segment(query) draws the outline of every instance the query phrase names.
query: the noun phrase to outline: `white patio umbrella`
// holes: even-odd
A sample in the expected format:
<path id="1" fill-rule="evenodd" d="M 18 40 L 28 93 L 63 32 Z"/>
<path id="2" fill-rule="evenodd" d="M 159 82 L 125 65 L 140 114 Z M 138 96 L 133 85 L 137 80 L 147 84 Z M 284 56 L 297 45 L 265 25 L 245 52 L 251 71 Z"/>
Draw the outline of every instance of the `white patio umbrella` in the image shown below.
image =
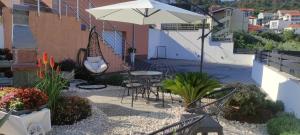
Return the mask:
<path id="1" fill-rule="evenodd" d="M 193 23 L 206 18 L 205 16 L 200 14 L 196 13 L 183 9 L 163 3 L 153 0 L 135 0 L 133 1 L 125 2 L 106 6 L 93 8 L 91 9 L 87 9 L 86 11 L 93 15 L 96 19 L 103 20 L 113 21 L 124 22 L 142 25 L 149 24 L 173 23 Z"/>
<path id="2" fill-rule="evenodd" d="M 106 6 L 93 8 L 91 9 L 87 9 L 86 11 L 93 15 L 96 19 L 101 20 L 113 21 L 124 22 L 133 24 L 133 32 L 134 30 L 134 24 L 145 25 L 151 24 L 172 23 L 191 23 L 198 22 L 201 20 L 206 19 L 206 16 L 183 9 L 170 5 L 153 0 L 133 0 L 135 1 L 124 2 Z M 133 42 L 132 46 L 134 47 L 134 31 L 133 34 Z"/>

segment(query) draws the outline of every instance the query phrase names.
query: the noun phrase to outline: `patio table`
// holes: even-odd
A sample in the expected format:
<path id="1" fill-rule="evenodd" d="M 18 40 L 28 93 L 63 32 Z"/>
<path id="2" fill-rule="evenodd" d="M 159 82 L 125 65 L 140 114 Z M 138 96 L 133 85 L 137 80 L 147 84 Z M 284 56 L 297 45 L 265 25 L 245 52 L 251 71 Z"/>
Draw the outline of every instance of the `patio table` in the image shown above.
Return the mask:
<path id="1" fill-rule="evenodd" d="M 162 76 L 163 74 L 162 72 L 156 71 L 131 71 L 130 73 L 132 76 L 139 77 L 139 80 L 140 78 L 142 82 L 143 81 L 145 85 L 145 90 L 144 89 L 143 93 L 142 93 L 143 95 L 146 91 L 145 92 L 146 89 L 147 91 L 147 98 L 148 96 L 147 100 L 147 103 L 149 103 L 150 96 L 150 92 L 154 94 L 157 98 L 158 97 L 158 93 L 156 93 L 150 89 L 151 82 L 150 81 L 153 76 Z"/>

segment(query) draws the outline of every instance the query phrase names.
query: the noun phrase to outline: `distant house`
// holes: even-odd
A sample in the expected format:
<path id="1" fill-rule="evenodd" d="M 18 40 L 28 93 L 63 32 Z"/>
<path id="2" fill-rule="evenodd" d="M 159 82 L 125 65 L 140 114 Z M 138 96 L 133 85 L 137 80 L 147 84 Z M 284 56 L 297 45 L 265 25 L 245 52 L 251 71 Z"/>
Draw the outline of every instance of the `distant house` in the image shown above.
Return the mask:
<path id="1" fill-rule="evenodd" d="M 232 40 L 232 33 L 235 31 L 247 31 L 248 29 L 248 25 L 249 21 L 248 19 L 240 9 L 227 7 L 228 8 L 215 8 L 211 11 L 210 11 L 213 16 L 220 22 L 224 24 L 224 28 L 220 30 L 213 31 L 212 34 L 212 40 L 220 41 L 231 40 Z M 218 24 L 210 18 L 209 20 L 208 18 L 208 22 L 210 25 L 211 29 L 215 27 Z"/>
<path id="2" fill-rule="evenodd" d="M 269 22 L 275 17 L 274 13 L 262 12 L 258 14 L 257 20 L 257 24 L 262 26 L 269 27 Z"/>
<path id="3" fill-rule="evenodd" d="M 288 21 L 292 22 L 290 23 L 293 24 L 300 24 L 300 12 L 296 12 L 292 13 L 288 13 L 284 15 L 286 16 L 283 16 L 283 20 Z"/>
<path id="4" fill-rule="evenodd" d="M 289 24 L 287 28 L 284 29 L 286 30 L 290 30 L 294 31 L 295 34 L 299 34 L 300 36 L 300 24 L 290 24 L 290 26 Z"/>
<path id="5" fill-rule="evenodd" d="M 284 32 L 282 31 L 292 23 L 290 21 L 278 20 L 272 20 L 271 22 L 270 20 L 270 24 L 269 28 L 275 32 L 278 33 Z"/>
<path id="6" fill-rule="evenodd" d="M 249 24 L 253 25 L 257 25 L 257 17 L 253 16 L 249 16 L 248 19 L 249 17 Z"/>
<path id="7" fill-rule="evenodd" d="M 285 18 L 286 14 L 289 14 L 300 13 L 300 10 L 278 10 L 277 13 L 277 17 L 279 20 L 283 20 Z"/>

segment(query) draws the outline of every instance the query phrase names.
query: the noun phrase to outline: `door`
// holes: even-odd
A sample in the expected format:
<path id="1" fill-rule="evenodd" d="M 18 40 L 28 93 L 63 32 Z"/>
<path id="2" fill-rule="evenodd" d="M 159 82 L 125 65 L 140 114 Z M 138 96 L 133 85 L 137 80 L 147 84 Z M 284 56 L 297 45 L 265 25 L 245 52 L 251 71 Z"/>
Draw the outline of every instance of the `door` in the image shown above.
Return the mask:
<path id="1" fill-rule="evenodd" d="M 163 59 L 167 58 L 167 47 L 165 46 L 157 46 L 157 58 L 162 58 Z"/>

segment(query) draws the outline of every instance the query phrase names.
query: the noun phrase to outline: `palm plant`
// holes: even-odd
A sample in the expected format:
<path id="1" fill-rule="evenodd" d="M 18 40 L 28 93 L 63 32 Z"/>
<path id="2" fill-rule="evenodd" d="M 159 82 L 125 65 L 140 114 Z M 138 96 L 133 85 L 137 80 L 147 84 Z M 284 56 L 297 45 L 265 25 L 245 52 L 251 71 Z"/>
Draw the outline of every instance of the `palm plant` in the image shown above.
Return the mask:
<path id="1" fill-rule="evenodd" d="M 200 98 L 217 88 L 221 86 L 219 82 L 207 74 L 205 73 L 191 72 L 189 73 L 180 73 L 176 75 L 174 79 L 169 79 L 164 81 L 163 84 L 164 89 L 170 90 L 173 93 L 178 95 L 182 97 L 184 101 L 185 107 L 188 107 L 189 104 L 196 100 Z"/>

